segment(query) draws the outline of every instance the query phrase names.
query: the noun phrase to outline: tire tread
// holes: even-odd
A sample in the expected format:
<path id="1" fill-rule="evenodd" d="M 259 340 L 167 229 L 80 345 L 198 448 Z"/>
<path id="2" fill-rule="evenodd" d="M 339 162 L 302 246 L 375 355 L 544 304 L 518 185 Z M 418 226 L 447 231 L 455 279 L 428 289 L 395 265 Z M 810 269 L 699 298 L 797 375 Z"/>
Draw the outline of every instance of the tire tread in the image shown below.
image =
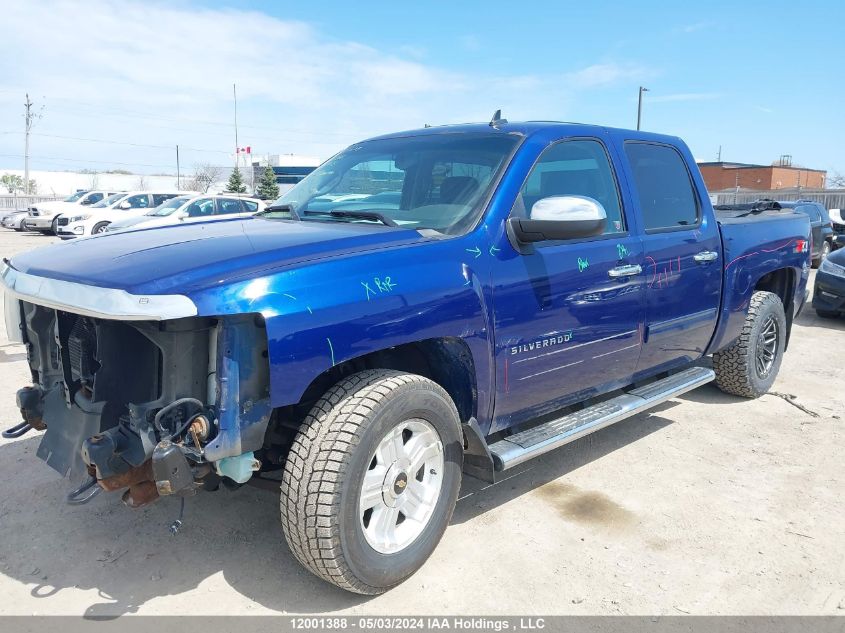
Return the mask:
<path id="1" fill-rule="evenodd" d="M 713 365 L 716 375 L 715 382 L 722 391 L 735 395 L 748 398 L 755 398 L 762 395 L 754 386 L 750 379 L 750 373 L 753 369 L 749 356 L 753 353 L 752 331 L 759 316 L 769 305 L 775 304 L 783 309 L 780 298 L 773 293 L 765 291 L 755 291 L 752 296 L 749 303 L 749 308 L 739 338 L 729 347 L 713 354 Z"/>
<path id="2" fill-rule="evenodd" d="M 404 388 L 424 388 L 438 392 L 451 403 L 449 396 L 439 385 L 422 376 L 384 369 L 374 369 L 354 374 L 338 382 L 319 399 L 306 417 L 294 441 L 287 458 L 282 479 L 280 505 L 282 528 L 289 547 L 298 561 L 315 575 L 347 591 L 368 595 L 382 593 L 390 588 L 372 586 L 363 582 L 353 573 L 344 556 L 337 517 L 341 514 L 341 490 L 351 455 L 362 439 L 373 411 L 390 395 Z"/>

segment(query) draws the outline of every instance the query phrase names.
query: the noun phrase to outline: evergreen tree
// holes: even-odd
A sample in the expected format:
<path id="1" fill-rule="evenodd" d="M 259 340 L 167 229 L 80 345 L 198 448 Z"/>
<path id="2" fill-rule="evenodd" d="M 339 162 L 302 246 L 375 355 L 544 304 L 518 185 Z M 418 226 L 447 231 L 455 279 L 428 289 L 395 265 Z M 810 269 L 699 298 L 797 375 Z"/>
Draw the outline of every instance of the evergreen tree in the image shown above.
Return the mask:
<path id="1" fill-rule="evenodd" d="M 258 198 L 265 200 L 274 200 L 279 197 L 279 187 L 276 181 L 276 177 L 275 173 L 270 165 L 267 165 L 259 181 L 257 192 Z"/>
<path id="2" fill-rule="evenodd" d="M 246 193 L 246 186 L 244 182 L 240 171 L 238 167 L 235 167 L 228 181 L 227 188 L 227 192 L 232 193 Z"/>

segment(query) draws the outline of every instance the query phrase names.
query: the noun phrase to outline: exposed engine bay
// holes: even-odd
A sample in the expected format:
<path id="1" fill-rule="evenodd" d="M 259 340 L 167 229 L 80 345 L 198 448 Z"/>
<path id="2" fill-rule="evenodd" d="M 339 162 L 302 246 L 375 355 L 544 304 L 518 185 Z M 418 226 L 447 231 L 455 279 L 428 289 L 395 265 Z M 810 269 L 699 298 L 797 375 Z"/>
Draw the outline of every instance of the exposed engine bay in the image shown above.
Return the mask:
<path id="1" fill-rule="evenodd" d="M 216 488 L 219 483 L 239 486 L 261 469 L 263 444 L 271 416 L 266 330 L 262 316 L 252 314 L 221 318 L 194 317 L 160 321 L 126 321 L 95 318 L 20 301 L 20 331 L 27 350 L 33 385 L 18 390 L 17 401 L 24 421 L 9 432 L 47 428 L 36 454 L 59 473 L 83 484 L 68 495 L 68 503 L 84 503 L 101 491 L 125 490 L 123 500 L 130 508 L 146 505 L 163 495 L 188 496 L 202 486 Z"/>

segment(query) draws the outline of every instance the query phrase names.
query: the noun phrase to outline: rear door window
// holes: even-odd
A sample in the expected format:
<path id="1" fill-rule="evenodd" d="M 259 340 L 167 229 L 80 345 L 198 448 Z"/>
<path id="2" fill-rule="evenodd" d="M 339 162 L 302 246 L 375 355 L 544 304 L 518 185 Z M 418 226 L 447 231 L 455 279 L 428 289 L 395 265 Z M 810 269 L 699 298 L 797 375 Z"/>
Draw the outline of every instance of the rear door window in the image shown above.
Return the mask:
<path id="1" fill-rule="evenodd" d="M 153 202 L 153 206 L 156 207 L 169 200 L 179 195 L 176 193 L 168 193 L 164 194 L 152 194 Z"/>
<path id="2" fill-rule="evenodd" d="M 189 218 L 200 218 L 212 216 L 214 212 L 214 201 L 210 198 L 201 198 L 189 204 L 185 210 Z"/>
<path id="3" fill-rule="evenodd" d="M 239 199 L 229 198 L 219 198 L 217 201 L 217 215 L 227 215 L 241 213 L 243 212 Z"/>
<path id="4" fill-rule="evenodd" d="M 129 208 L 134 209 L 141 208 L 145 208 L 149 207 L 149 196 L 146 194 L 138 194 L 126 198 L 125 201 L 129 203 Z"/>
<path id="5" fill-rule="evenodd" d="M 627 142 L 624 147 L 633 175 L 636 193 L 642 214 L 645 228 L 647 232 L 676 229 L 696 226 L 699 221 L 699 208 L 694 188 L 684 159 L 676 149 L 670 146 L 651 143 L 635 142 Z"/>

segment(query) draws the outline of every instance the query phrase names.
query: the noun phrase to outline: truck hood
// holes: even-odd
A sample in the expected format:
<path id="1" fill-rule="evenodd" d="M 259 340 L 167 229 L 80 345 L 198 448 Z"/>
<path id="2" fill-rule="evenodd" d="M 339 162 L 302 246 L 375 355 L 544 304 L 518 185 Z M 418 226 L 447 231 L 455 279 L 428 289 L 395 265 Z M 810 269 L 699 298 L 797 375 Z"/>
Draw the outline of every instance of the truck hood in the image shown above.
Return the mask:
<path id="1" fill-rule="evenodd" d="M 104 234 L 49 246 L 14 256 L 9 263 L 18 271 L 43 277 L 108 288 L 122 289 L 133 294 L 186 294 L 248 276 L 316 260 L 425 240 L 414 230 L 359 223 L 276 220 L 252 217 L 244 219 L 191 224 Z"/>

